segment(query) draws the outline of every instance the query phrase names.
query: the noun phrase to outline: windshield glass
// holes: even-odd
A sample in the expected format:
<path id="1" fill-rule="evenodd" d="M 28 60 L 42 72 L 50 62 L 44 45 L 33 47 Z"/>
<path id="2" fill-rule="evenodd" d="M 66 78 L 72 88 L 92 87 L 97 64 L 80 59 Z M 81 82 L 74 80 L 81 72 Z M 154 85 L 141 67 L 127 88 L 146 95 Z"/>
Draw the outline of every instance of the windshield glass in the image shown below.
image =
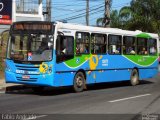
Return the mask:
<path id="1" fill-rule="evenodd" d="M 7 58 L 17 61 L 48 61 L 52 60 L 53 42 L 53 35 L 41 34 L 25 34 L 19 33 L 21 34 L 12 34 L 12 36 L 10 38 L 8 46 Z"/>

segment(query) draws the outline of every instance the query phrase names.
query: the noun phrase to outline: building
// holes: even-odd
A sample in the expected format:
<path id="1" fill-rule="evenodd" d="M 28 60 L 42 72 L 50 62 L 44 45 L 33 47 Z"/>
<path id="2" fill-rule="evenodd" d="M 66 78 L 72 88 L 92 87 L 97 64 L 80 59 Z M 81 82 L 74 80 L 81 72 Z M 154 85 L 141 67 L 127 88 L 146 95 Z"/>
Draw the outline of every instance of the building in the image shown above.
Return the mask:
<path id="1" fill-rule="evenodd" d="M 19 21 L 43 21 L 44 19 L 43 13 L 42 0 L 31 0 L 33 1 L 29 0 L 0 0 L 0 33 L 2 33 L 4 31 L 9 29 L 11 24 L 14 22 Z"/>

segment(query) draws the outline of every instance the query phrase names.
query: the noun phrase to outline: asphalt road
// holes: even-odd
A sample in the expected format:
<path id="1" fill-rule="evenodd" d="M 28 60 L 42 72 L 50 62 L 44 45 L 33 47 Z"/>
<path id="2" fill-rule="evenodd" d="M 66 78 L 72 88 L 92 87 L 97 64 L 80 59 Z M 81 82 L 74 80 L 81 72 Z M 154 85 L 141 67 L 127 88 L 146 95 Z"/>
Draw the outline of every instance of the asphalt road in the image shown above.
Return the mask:
<path id="1" fill-rule="evenodd" d="M 160 106 L 160 73 L 155 77 L 141 82 L 141 84 L 136 86 L 131 86 L 126 82 L 122 82 L 99 84 L 93 85 L 88 87 L 88 90 L 80 93 L 75 93 L 69 88 L 64 88 L 56 89 L 48 88 L 44 91 L 39 93 L 35 93 L 30 89 L 24 89 L 14 90 L 6 93 L 0 92 L 0 119 L 4 119 L 8 117 L 14 118 L 16 114 L 17 115 L 28 115 L 26 120 L 30 120 L 29 115 L 36 115 L 36 120 L 59 120 L 63 119 L 68 120 L 77 119 L 75 120 L 86 118 L 84 119 L 91 120 L 97 119 L 120 120 L 150 120 L 150 119 L 159 120 L 160 118 Z M 19 116 L 20 119 L 23 119 L 23 116 Z M 149 119 L 143 119 L 148 117 Z M 11 116 L 6 116 L 9 115 Z"/>

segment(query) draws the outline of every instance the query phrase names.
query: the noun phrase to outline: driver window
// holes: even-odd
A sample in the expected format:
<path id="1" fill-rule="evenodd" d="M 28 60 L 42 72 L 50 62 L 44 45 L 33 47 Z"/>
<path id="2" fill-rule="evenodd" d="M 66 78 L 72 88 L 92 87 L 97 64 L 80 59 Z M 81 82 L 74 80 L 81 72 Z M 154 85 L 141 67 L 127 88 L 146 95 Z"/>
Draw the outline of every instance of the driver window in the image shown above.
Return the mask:
<path id="1" fill-rule="evenodd" d="M 11 48 L 10 54 L 11 52 L 10 56 L 12 59 L 19 60 L 23 60 L 24 58 L 24 56 L 26 52 L 25 40 L 23 39 L 27 36 L 23 36 L 23 37 L 16 35 L 18 36 L 12 36 L 11 43 L 12 41 Z"/>
<path id="2" fill-rule="evenodd" d="M 59 35 L 56 43 L 56 50 L 57 58 L 57 62 L 60 62 L 73 58 L 74 52 L 74 38 L 71 36 L 63 36 Z"/>

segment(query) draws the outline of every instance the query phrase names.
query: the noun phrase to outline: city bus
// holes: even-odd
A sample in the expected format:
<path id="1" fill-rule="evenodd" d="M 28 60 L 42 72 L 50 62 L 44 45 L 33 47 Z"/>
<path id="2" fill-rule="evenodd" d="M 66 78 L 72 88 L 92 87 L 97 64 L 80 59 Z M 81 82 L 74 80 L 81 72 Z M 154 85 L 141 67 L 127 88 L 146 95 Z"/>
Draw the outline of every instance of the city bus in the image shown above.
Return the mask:
<path id="1" fill-rule="evenodd" d="M 133 86 L 139 84 L 140 80 L 151 78 L 158 73 L 158 46 L 159 42 L 157 34 L 143 32 L 138 30 L 134 31 L 129 31 L 116 28 L 104 28 L 87 26 L 76 24 L 57 22 L 33 21 L 24 21 L 22 22 L 17 22 L 13 23 L 10 29 L 10 34 L 8 42 L 6 60 L 5 77 L 6 83 L 15 83 L 29 85 L 38 87 L 33 87 L 34 89 L 43 88 L 48 86 L 55 87 L 72 86 L 76 92 L 80 92 L 86 89 L 88 84 L 111 82 L 122 81 L 129 81 Z"/>

